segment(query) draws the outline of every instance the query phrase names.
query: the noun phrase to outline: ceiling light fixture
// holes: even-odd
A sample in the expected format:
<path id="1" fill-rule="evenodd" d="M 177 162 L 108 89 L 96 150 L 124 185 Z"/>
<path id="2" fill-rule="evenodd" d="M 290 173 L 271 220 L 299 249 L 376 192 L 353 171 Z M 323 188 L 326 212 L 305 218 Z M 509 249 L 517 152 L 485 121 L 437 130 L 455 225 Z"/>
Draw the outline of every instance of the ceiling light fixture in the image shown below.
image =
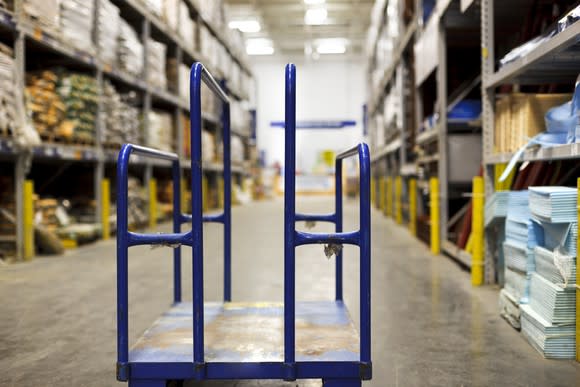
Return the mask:
<path id="1" fill-rule="evenodd" d="M 346 39 L 339 38 L 337 39 L 328 39 L 318 40 L 316 43 L 316 51 L 320 54 L 344 54 L 346 51 L 346 43 L 347 43 Z"/>
<path id="2" fill-rule="evenodd" d="M 237 29 L 245 33 L 256 33 L 260 31 L 261 27 L 260 23 L 256 20 L 233 20 L 228 23 L 229 28 L 232 29 Z"/>
<path id="3" fill-rule="evenodd" d="M 248 39 L 246 42 L 246 53 L 249 55 L 272 55 L 275 51 L 273 46 L 273 42 L 269 39 L 259 38 L 254 39 Z"/>
<path id="4" fill-rule="evenodd" d="M 319 8 L 311 8 L 307 9 L 304 19 L 305 24 L 310 25 L 319 25 L 324 24 L 327 18 L 328 14 L 326 8 L 321 7 Z"/>

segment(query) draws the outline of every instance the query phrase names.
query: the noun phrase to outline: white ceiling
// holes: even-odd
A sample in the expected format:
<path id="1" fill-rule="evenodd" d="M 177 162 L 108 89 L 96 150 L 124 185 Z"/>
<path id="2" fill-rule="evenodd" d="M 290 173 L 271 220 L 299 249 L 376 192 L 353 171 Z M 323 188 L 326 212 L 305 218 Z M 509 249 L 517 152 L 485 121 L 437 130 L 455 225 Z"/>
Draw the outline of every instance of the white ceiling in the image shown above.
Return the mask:
<path id="1" fill-rule="evenodd" d="M 364 46 L 365 39 L 370 20 L 370 14 L 374 0 L 327 0 L 321 5 L 311 5 L 305 4 L 304 0 L 225 0 L 229 20 L 252 19 L 259 19 L 262 28 L 260 32 L 243 34 L 247 38 L 268 38 L 273 40 L 275 49 L 277 53 L 297 55 L 296 54 L 305 52 L 305 45 L 313 44 L 316 39 L 341 38 L 348 38 L 347 49 L 347 54 L 360 54 Z M 323 25 L 306 25 L 304 19 L 307 9 L 323 7 L 327 10 L 327 18 Z"/>

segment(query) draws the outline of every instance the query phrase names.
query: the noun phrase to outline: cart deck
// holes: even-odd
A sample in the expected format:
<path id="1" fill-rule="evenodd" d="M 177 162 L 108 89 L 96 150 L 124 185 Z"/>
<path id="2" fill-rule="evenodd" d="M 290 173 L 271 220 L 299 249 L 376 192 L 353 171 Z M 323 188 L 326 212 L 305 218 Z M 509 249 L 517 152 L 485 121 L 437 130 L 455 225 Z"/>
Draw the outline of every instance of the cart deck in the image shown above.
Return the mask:
<path id="1" fill-rule="evenodd" d="M 370 313 L 371 290 L 370 281 L 370 157 L 367 144 L 360 144 L 336 156 L 335 167 L 335 212 L 330 214 L 300 214 L 295 212 L 296 102 L 296 82 L 295 65 L 286 66 L 285 146 L 284 253 L 284 303 L 253 303 L 231 302 L 231 178 L 229 97 L 201 63 L 194 63 L 190 74 L 191 154 L 191 214 L 184 214 L 180 208 L 182 171 L 178 155 L 126 143 L 120 151 L 117 171 L 117 380 L 129 382 L 129 387 L 164 387 L 172 381 L 219 379 L 323 379 L 324 387 L 358 387 L 372 376 Z M 129 321 L 128 270 L 129 248 L 138 245 L 157 245 L 173 247 L 173 306 L 155 322 L 129 350 Z M 173 186 L 173 232 L 164 234 L 145 234 L 128 231 L 128 168 L 131 155 L 164 159 L 171 162 Z M 222 100 L 223 182 L 223 213 L 216 215 L 204 215 L 202 205 L 201 81 Z M 328 258 L 335 256 L 335 301 L 295 302 L 295 249 L 306 244 L 325 244 L 324 251 Z M 203 222 L 214 222 L 223 224 L 224 240 L 224 303 L 204 303 Z M 342 232 L 342 159 L 358 156 L 360 175 L 360 230 Z M 360 274 L 360 337 L 342 300 L 342 248 L 344 244 L 359 246 Z M 181 246 L 190 246 L 192 251 L 192 303 L 181 302 Z M 335 233 L 312 233 L 295 230 L 298 221 L 314 221 L 329 222 L 335 225 Z M 180 231 L 184 223 L 192 226 L 187 232 Z"/>
<path id="2" fill-rule="evenodd" d="M 231 302 L 229 303 L 205 303 L 204 309 L 205 323 L 205 362 L 228 363 L 267 362 L 282 362 L 284 358 L 283 303 L 253 303 Z M 340 362 L 345 361 L 357 362 L 359 358 L 359 336 L 342 301 L 298 302 L 296 306 L 296 362 L 322 361 Z M 129 362 L 134 363 L 179 363 L 190 362 L 193 357 L 192 312 L 192 303 L 178 303 L 156 321 L 137 342 L 129 354 Z"/>

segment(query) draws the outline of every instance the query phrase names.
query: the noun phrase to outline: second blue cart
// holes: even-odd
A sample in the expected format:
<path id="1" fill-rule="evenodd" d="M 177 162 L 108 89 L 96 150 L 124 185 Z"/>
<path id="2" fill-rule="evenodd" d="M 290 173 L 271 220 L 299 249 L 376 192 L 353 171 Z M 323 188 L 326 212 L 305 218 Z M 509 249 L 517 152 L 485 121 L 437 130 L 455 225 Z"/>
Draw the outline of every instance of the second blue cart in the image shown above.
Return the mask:
<path id="1" fill-rule="evenodd" d="M 231 295 L 231 178 L 230 153 L 230 113 L 228 96 L 202 64 L 194 63 L 190 73 L 191 166 L 192 215 L 182 213 L 180 195 L 181 168 L 178 155 L 130 144 L 124 145 L 119 154 L 117 170 L 118 203 L 117 254 L 117 332 L 117 380 L 129 382 L 130 387 L 164 387 L 171 383 L 179 384 L 186 380 L 231 379 L 322 379 L 325 387 L 354 387 L 371 378 L 371 296 L 370 159 L 368 147 L 364 142 L 336 156 L 335 211 L 330 214 L 297 214 L 295 208 L 296 102 L 296 70 L 293 64 L 287 65 L 285 75 L 285 139 L 284 268 L 284 303 L 263 303 L 232 302 Z M 129 248 L 138 245 L 168 245 L 173 247 L 174 297 L 172 306 L 129 349 L 128 334 L 129 327 L 128 268 Z M 131 154 L 169 160 L 172 164 L 173 190 L 173 233 L 147 234 L 128 231 L 128 167 Z M 202 215 L 201 87 L 203 81 L 222 101 L 222 113 L 224 180 L 224 210 L 220 215 Z M 295 297 L 295 247 L 307 244 L 324 244 L 336 247 L 335 299 L 312 302 L 296 302 Z M 203 222 L 222 222 L 224 229 L 224 302 L 204 302 L 203 245 Z M 353 323 L 343 301 L 342 278 L 342 255 L 340 247 L 345 244 L 360 246 L 360 336 Z M 360 230 L 344 232 L 342 228 L 342 159 L 357 156 L 360 170 Z M 182 302 L 181 287 L 181 249 L 183 245 L 192 247 L 193 302 Z M 299 221 L 321 221 L 335 223 L 335 233 L 314 233 L 298 231 L 294 225 Z M 191 230 L 181 232 L 183 224 L 190 224 Z"/>

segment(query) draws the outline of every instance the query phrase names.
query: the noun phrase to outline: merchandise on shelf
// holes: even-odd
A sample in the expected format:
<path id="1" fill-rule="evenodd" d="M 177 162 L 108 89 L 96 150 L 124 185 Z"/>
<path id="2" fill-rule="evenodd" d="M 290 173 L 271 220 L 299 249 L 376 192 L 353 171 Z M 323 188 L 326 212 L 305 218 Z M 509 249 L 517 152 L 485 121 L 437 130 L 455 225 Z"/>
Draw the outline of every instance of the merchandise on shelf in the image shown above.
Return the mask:
<path id="1" fill-rule="evenodd" d="M 60 138 L 90 142 L 94 142 L 98 92 L 95 78 L 84 74 L 70 73 L 61 69 L 53 71 L 49 70 L 27 75 L 27 108 L 37 131 L 41 135 L 50 140 L 56 137 Z"/>
<path id="2" fill-rule="evenodd" d="M 237 163 L 239 164 L 243 163 L 244 159 L 244 146 L 243 142 L 241 138 L 237 136 L 232 136 L 231 141 L 231 160 L 233 163 Z"/>
<path id="3" fill-rule="evenodd" d="M 140 110 L 137 106 L 137 94 L 134 92 L 120 94 L 109 81 L 104 82 L 103 98 L 104 122 L 102 139 L 104 143 L 115 144 L 132 143 L 139 144 L 142 142 L 141 137 Z"/>
<path id="4" fill-rule="evenodd" d="M 208 61 L 209 65 L 212 70 L 218 65 L 217 54 L 217 50 L 216 46 L 219 44 L 215 38 L 206 26 L 202 25 L 200 28 L 200 47 L 202 56 Z"/>
<path id="5" fill-rule="evenodd" d="M 106 64 L 113 65 L 117 59 L 120 22 L 120 11 L 118 7 L 113 4 L 110 0 L 100 0 L 99 3 L 97 19 L 97 26 L 98 32 L 97 47 L 100 57 Z"/>
<path id="6" fill-rule="evenodd" d="M 117 58 L 118 56 L 118 64 L 121 69 L 133 75 L 138 77 L 142 75 L 144 66 L 144 61 L 143 54 L 144 50 L 143 45 L 140 41 L 138 36 L 134 29 L 124 20 L 120 18 L 118 48 Z"/>
<path id="7" fill-rule="evenodd" d="M 44 30 L 56 35 L 60 30 L 59 20 L 60 14 L 60 0 L 24 0 L 22 6 L 23 12 L 26 18 L 36 24 Z"/>
<path id="8" fill-rule="evenodd" d="M 202 85 L 201 100 L 201 108 L 202 112 L 219 118 L 219 109 L 221 104 L 217 97 L 211 92 L 205 84 Z"/>
<path id="9" fill-rule="evenodd" d="M 195 50 L 196 48 L 196 25 L 189 13 L 189 9 L 185 2 L 182 0 L 179 3 L 179 15 L 178 32 L 181 37 L 185 43 L 190 49 Z"/>
<path id="10" fill-rule="evenodd" d="M 179 14 L 179 5 L 181 2 L 181 0 L 164 0 L 162 6 L 162 15 L 163 19 L 168 26 L 173 30 L 177 30 L 178 26 L 179 18 L 178 20 Z"/>
<path id="11" fill-rule="evenodd" d="M 176 59 L 172 58 L 168 60 L 167 72 L 168 84 L 171 91 L 177 93 L 178 96 L 183 99 L 189 104 L 189 82 L 190 68 L 182 63 L 177 63 Z"/>
<path id="12" fill-rule="evenodd" d="M 146 224 L 148 220 L 147 207 L 147 195 L 144 187 L 140 180 L 131 176 L 128 179 L 128 223 L 130 227 L 137 227 Z"/>
<path id="13" fill-rule="evenodd" d="M 148 10 L 152 12 L 155 16 L 160 17 L 162 16 L 163 12 L 163 0 L 141 0 Z"/>
<path id="14" fill-rule="evenodd" d="M 231 127 L 239 131 L 249 134 L 250 132 L 250 126 L 251 118 L 250 113 L 244 103 L 239 101 L 234 100 L 230 104 L 230 110 L 231 118 L 230 116 Z"/>
<path id="15" fill-rule="evenodd" d="M 92 43 L 93 28 L 95 11 L 93 1 L 77 0 L 60 0 L 60 24 L 61 36 L 65 42 L 69 43 L 79 49 L 90 52 L 94 51 Z"/>
<path id="16" fill-rule="evenodd" d="M 202 161 L 212 162 L 216 160 L 216 147 L 215 138 L 213 134 L 206 130 L 202 130 Z"/>
<path id="17" fill-rule="evenodd" d="M 514 152 L 527 143 L 531 137 L 533 137 L 546 130 L 545 120 L 545 116 L 549 109 L 572 99 L 569 94 L 530 94 L 514 93 L 500 98 L 496 101 L 494 136 L 494 152 L 499 153 L 510 152 Z M 559 143 L 566 143 L 566 133 L 562 135 L 555 134 L 549 137 L 550 142 Z"/>
<path id="18" fill-rule="evenodd" d="M 173 124 L 172 115 L 166 112 L 155 110 L 151 110 L 148 115 L 148 123 L 145 137 L 146 145 L 164 151 L 172 151 L 174 139 L 173 136 Z"/>
<path id="19" fill-rule="evenodd" d="M 222 30 L 224 26 L 225 19 L 223 1 L 221 0 L 197 0 L 199 10 L 203 18 L 211 24 L 218 30 Z"/>
<path id="20" fill-rule="evenodd" d="M 148 39 L 147 44 L 147 54 L 148 76 L 148 81 L 151 85 L 164 90 L 167 89 L 166 59 L 167 45 L 152 39 Z"/>
<path id="21" fill-rule="evenodd" d="M 17 109 L 17 104 L 20 103 L 16 93 L 15 64 L 12 54 L 12 50 L 5 46 L 0 44 L 0 125 L 0 136 L 15 136 L 19 120 Z"/>

